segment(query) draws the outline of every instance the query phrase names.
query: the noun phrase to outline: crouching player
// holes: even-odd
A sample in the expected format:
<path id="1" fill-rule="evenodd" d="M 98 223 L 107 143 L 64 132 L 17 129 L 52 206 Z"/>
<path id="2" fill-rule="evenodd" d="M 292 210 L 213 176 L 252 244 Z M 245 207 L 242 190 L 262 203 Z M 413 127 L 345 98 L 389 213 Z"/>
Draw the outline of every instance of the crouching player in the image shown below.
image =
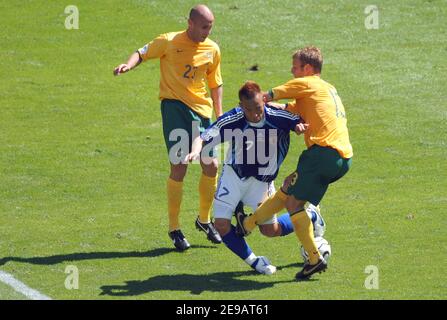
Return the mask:
<path id="1" fill-rule="evenodd" d="M 223 115 L 193 142 L 191 153 L 186 158 L 187 162 L 198 159 L 202 150 L 205 155 L 207 149 L 227 141 L 231 143 L 215 196 L 214 207 L 215 226 L 227 247 L 255 270 L 263 274 L 273 274 L 277 268 L 271 264 L 267 258 L 256 256 L 250 248 L 245 239 L 237 235 L 231 221 L 233 213 L 241 201 L 254 210 L 266 199 L 275 192 L 273 182 L 278 174 L 278 170 L 288 151 L 290 140 L 290 132 L 294 131 L 298 134 L 303 133 L 307 127 L 299 117 L 285 111 L 272 108 L 264 104 L 261 89 L 255 82 L 246 82 L 239 91 L 240 106 L 231 110 Z M 274 216 L 270 219 L 259 223 L 259 228 L 262 234 L 270 237 L 286 235 L 293 232 L 293 226 L 288 213 L 278 217 Z M 314 206 L 310 209 L 317 210 Z"/>

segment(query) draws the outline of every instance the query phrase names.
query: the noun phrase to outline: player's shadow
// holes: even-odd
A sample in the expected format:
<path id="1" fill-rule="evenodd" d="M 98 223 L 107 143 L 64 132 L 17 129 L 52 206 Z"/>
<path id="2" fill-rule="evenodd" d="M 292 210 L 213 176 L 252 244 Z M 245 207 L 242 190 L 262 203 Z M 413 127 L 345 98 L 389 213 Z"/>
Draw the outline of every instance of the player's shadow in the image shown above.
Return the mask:
<path id="1" fill-rule="evenodd" d="M 253 270 L 239 272 L 222 272 L 200 275 L 184 274 L 155 276 L 145 280 L 126 281 L 125 285 L 118 285 L 102 286 L 100 295 L 117 296 L 136 296 L 156 291 L 168 290 L 175 291 L 190 291 L 191 294 L 198 295 L 205 291 L 216 292 L 234 292 L 255 290 L 259 290 L 273 287 L 275 284 L 284 283 L 296 283 L 295 279 L 279 281 L 262 282 L 244 279 L 238 279 L 238 277 L 246 276 L 269 277 L 260 275 Z M 287 265 L 277 267 L 278 271 L 289 268 L 299 268 L 303 266 L 303 263 L 292 263 Z M 315 281 L 315 279 L 311 279 L 307 281 Z"/>
<path id="2" fill-rule="evenodd" d="M 126 252 L 95 252 L 77 253 L 65 254 L 41 257 L 5 257 L 0 259 L 0 266 L 10 262 L 16 262 L 33 264 L 38 265 L 53 265 L 69 261 L 98 260 L 109 259 L 132 258 L 151 258 L 160 256 L 171 253 L 179 253 L 175 248 L 159 248 L 143 252 L 136 251 Z M 204 248 L 209 249 L 218 247 L 210 246 L 192 245 L 191 248 L 194 249 Z"/>
<path id="3" fill-rule="evenodd" d="M 275 284 L 295 282 L 295 280 L 271 281 L 266 282 L 244 279 L 238 279 L 238 277 L 245 276 L 255 275 L 259 277 L 267 277 L 258 274 L 254 271 L 245 271 L 243 272 L 222 272 L 200 275 L 187 274 L 167 275 L 154 276 L 146 280 L 140 280 L 127 281 L 122 285 L 113 285 L 103 286 L 99 289 L 103 290 L 100 295 L 117 296 L 121 297 L 128 296 L 136 296 L 156 291 L 188 291 L 194 295 L 200 295 L 203 291 L 218 292 L 235 292 L 255 290 L 260 290 L 273 287 Z"/>
<path id="4" fill-rule="evenodd" d="M 291 263 L 287 265 L 281 266 L 277 266 L 277 270 L 282 270 L 288 268 L 292 268 L 292 267 L 296 268 L 300 268 L 304 266 L 304 263 L 298 262 L 294 262 L 296 263 Z"/>

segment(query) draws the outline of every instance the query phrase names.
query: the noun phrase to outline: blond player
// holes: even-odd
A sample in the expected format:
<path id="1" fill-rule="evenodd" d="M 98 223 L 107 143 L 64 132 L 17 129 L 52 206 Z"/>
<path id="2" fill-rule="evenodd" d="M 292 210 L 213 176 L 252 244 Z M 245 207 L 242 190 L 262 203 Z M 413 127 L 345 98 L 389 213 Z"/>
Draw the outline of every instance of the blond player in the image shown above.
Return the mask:
<path id="1" fill-rule="evenodd" d="M 321 79 L 323 60 L 320 49 L 313 47 L 306 47 L 296 52 L 293 56 L 291 72 L 295 78 L 282 85 L 274 88 L 264 95 L 265 101 L 285 99 L 295 99 L 284 106 L 285 109 L 300 116 L 309 126 L 304 135 L 307 148 L 300 156 L 296 171 L 289 177 L 290 183 L 287 194 L 279 190 L 259 207 L 252 216 L 247 217 L 242 213 L 237 213 L 238 231 L 244 235 L 249 234 L 259 221 L 263 221 L 286 207 L 290 215 L 296 234 L 309 256 L 309 261 L 295 277 L 299 280 L 309 278 L 312 274 L 323 271 L 327 268 L 327 263 L 320 254 L 315 244 L 312 224 L 304 208 L 305 203 L 309 202 L 316 206 L 320 203 L 329 185 L 344 176 L 351 167 L 353 152 L 349 139 L 345 109 L 334 86 Z"/>
<path id="2" fill-rule="evenodd" d="M 167 183 L 168 213 L 169 219 L 169 235 L 177 249 L 181 251 L 188 249 L 190 245 L 180 229 L 179 217 L 182 198 L 183 182 L 187 169 L 187 163 L 183 159 L 190 151 L 192 141 L 211 124 L 213 109 L 218 118 L 222 113 L 222 80 L 220 66 L 221 57 L 218 45 L 208 38 L 211 32 L 214 21 L 214 15 L 206 5 L 196 5 L 190 12 L 187 30 L 162 34 L 132 54 L 126 63 L 118 66 L 114 69 L 114 74 L 118 75 L 130 71 L 141 63 L 151 59 L 160 59 L 160 91 L 161 109 L 164 137 L 169 156 L 170 166 L 170 173 Z M 201 161 L 202 173 L 199 184 L 199 200 L 200 204 L 199 213 L 195 223 L 196 227 L 207 234 L 208 239 L 214 243 L 221 243 L 221 239 L 210 218 L 210 211 L 217 185 L 217 172 L 218 164 L 212 152 L 210 157 Z M 210 90 L 210 97 L 207 91 L 207 86 Z"/>

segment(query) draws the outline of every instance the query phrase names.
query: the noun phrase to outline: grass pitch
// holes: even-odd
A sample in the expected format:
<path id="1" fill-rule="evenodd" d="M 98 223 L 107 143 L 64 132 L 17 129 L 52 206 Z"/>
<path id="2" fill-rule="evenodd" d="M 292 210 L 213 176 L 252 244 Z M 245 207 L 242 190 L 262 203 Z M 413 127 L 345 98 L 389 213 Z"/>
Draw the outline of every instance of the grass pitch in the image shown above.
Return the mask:
<path id="1" fill-rule="evenodd" d="M 75 1 L 80 13 L 79 30 L 65 30 L 64 3 L 43 1 L 5 2 L 1 4 L 0 36 L 2 40 L 0 53 L 0 269 L 10 273 L 31 287 L 55 299 L 446 299 L 447 130 L 447 104 L 445 99 L 447 38 L 445 30 L 446 0 L 375 1 L 379 11 L 379 29 L 367 30 L 365 24 L 367 1 L 207 1 L 217 18 L 211 38 L 221 45 L 225 111 L 237 105 L 237 90 L 245 80 L 256 80 L 264 90 L 290 79 L 291 55 L 295 49 L 310 44 L 321 47 L 325 58 L 323 78 L 336 86 L 346 108 L 350 133 L 355 155 L 352 171 L 330 188 L 322 203 L 322 212 L 328 225 L 326 236 L 332 246 L 333 254 L 328 272 L 314 277 L 312 281 L 298 283 L 293 280 L 302 263 L 295 235 L 279 239 L 268 239 L 256 232 L 247 239 L 256 253 L 268 256 L 280 271 L 270 277 L 255 274 L 226 248 L 212 245 L 193 227 L 198 205 L 197 188 L 200 166 L 190 166 L 185 185 L 181 217 L 182 229 L 194 247 L 185 253 L 175 252 L 167 235 L 165 181 L 168 174 L 168 162 L 162 135 L 158 96 L 158 61 L 148 62 L 126 75 L 114 78 L 111 71 L 132 52 L 159 34 L 186 28 L 186 16 L 194 1 Z M 298 155 L 304 147 L 302 140 L 294 137 L 291 149 L 279 176 L 283 177 L 294 169 Z M 79 289 L 65 289 L 66 266 L 76 266 L 79 271 Z M 365 289 L 366 269 L 371 264 L 379 269 L 379 289 Z M 0 299 L 21 298 L 0 282 Z M 260 71 L 248 71 L 256 63 Z"/>

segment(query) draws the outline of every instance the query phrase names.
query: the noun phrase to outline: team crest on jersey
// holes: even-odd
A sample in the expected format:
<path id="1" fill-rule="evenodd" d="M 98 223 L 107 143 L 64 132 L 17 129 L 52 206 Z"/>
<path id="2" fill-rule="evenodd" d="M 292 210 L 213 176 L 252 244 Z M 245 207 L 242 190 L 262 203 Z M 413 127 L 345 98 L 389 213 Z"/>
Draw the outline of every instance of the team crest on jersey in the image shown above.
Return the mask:
<path id="1" fill-rule="evenodd" d="M 212 62 L 213 57 L 213 53 L 210 51 L 206 52 L 205 51 L 202 55 L 201 53 L 201 59 L 203 59 L 208 60 Z"/>

